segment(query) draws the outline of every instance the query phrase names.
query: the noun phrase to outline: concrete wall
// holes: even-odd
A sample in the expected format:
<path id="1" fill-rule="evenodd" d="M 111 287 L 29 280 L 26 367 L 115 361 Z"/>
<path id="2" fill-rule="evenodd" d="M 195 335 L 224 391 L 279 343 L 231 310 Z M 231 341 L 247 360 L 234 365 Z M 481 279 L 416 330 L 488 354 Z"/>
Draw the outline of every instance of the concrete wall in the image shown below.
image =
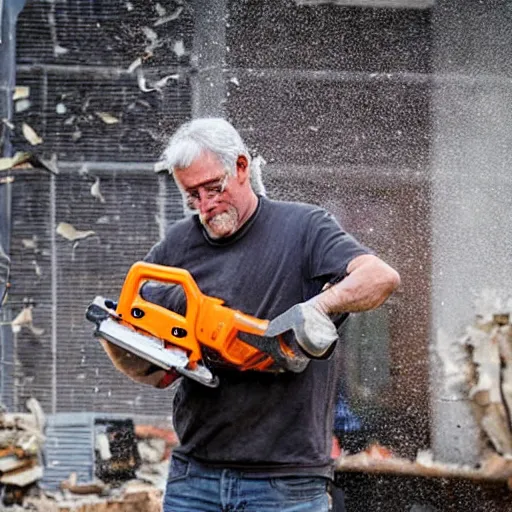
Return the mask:
<path id="1" fill-rule="evenodd" d="M 432 292 L 432 343 L 434 350 L 432 365 L 433 446 L 437 457 L 446 461 L 475 463 L 479 453 L 478 433 L 464 386 L 462 355 L 455 342 L 474 319 L 476 298 L 486 289 L 502 289 L 504 294 L 512 290 L 512 275 L 510 268 L 512 249 L 510 214 L 512 183 L 510 169 L 512 162 L 512 3 L 506 2 L 450 1 L 438 1 L 433 17 L 434 40 L 432 109 L 433 121 L 432 162 L 432 240 L 433 255 Z"/>

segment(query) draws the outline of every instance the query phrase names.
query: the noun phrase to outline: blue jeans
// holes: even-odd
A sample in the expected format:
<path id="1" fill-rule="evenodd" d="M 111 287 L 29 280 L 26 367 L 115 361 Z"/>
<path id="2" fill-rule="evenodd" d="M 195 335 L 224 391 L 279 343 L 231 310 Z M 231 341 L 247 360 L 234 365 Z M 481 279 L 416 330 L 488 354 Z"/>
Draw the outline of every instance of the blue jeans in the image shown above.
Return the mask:
<path id="1" fill-rule="evenodd" d="M 244 476 L 242 472 L 228 469 L 212 468 L 172 455 L 166 491 L 163 504 L 163 512 L 328 512 L 327 479 L 320 477 L 297 477 L 249 478 Z"/>

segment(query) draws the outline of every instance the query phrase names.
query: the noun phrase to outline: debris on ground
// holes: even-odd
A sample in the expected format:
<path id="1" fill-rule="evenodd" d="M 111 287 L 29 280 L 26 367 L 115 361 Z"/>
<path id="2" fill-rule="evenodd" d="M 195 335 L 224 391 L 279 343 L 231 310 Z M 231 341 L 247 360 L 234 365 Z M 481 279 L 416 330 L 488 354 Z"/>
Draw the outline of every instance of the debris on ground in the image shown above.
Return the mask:
<path id="1" fill-rule="evenodd" d="M 48 487 L 43 480 L 44 467 L 41 461 L 41 453 L 45 453 L 43 445 L 44 437 L 45 417 L 37 401 L 32 399 L 27 402 L 28 413 L 10 413 L 4 412 L 0 414 L 0 477 L 4 487 L 3 491 L 4 499 L 0 509 L 12 512 L 20 510 L 33 510 L 43 512 L 133 512 L 142 510 L 150 512 L 161 512 L 161 505 L 167 477 L 170 456 L 173 448 L 178 445 L 177 435 L 166 423 L 160 422 L 159 426 L 145 423 L 136 423 L 130 418 L 100 418 L 95 421 L 93 470 L 94 478 L 90 481 L 79 481 L 80 459 L 77 459 L 77 472 L 71 471 L 67 478 L 57 487 Z"/>
<path id="2" fill-rule="evenodd" d="M 44 429 L 45 419 L 41 408 L 36 399 L 30 398 L 26 405 L 29 412 L 23 413 L 9 413 L 3 408 L 0 412 L 0 486 L 2 490 L 3 502 L 7 504 L 20 504 L 32 485 L 43 477 L 43 468 L 41 458 L 42 449 L 44 441 Z"/>
<path id="3" fill-rule="evenodd" d="M 424 477 L 465 479 L 477 482 L 506 482 L 512 489 L 512 462 L 497 454 L 490 454 L 483 459 L 478 469 L 465 466 L 434 461 L 430 451 L 419 452 L 415 461 L 400 457 L 392 456 L 381 457 L 382 450 L 374 448 L 353 454 L 341 455 L 336 462 L 336 470 L 344 472 L 357 472 L 375 474 L 383 474 Z"/>
<path id="4" fill-rule="evenodd" d="M 469 397 L 472 401 L 476 418 L 489 445 L 498 453 L 507 459 L 512 459 L 512 415 L 510 407 L 512 402 L 512 299 L 501 299 L 495 294 L 488 292 L 479 299 L 479 310 L 474 322 L 466 330 L 465 336 L 461 340 L 462 345 L 467 349 L 471 366 L 471 371 L 468 379 L 470 388 Z"/>
<path id="5" fill-rule="evenodd" d="M 107 497 L 102 497 L 94 495 L 85 496 L 72 494 L 49 496 L 43 493 L 36 497 L 29 497 L 24 502 L 24 510 L 33 510 L 43 512 L 162 512 L 162 491 L 150 485 L 137 482 L 130 482 Z"/>

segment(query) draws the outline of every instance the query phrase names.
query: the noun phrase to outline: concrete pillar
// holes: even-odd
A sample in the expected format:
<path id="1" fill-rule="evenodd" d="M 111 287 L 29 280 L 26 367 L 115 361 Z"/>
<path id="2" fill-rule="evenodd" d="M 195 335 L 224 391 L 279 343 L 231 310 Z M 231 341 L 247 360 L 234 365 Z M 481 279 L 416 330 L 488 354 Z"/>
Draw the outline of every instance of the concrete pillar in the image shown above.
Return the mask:
<path id="1" fill-rule="evenodd" d="M 0 156 L 12 156 L 12 150 L 10 140 L 10 129 L 3 119 L 10 121 L 12 117 L 12 98 L 15 85 L 15 33 L 16 19 L 24 4 L 24 0 L 0 0 Z M 14 381 L 13 368 L 14 359 L 11 327 L 5 323 L 11 320 L 9 308 L 0 307 L 0 402 L 4 403 L 8 408 L 12 408 L 14 395 L 12 385 Z M 0 184 L 0 249 L 8 256 L 10 249 L 11 207 L 11 185 L 8 183 Z M 3 257 L 1 263 L 5 264 Z"/>
<path id="2" fill-rule="evenodd" d="M 192 77 L 192 113 L 193 117 L 223 116 L 226 97 L 226 89 L 224 76 L 226 45 L 227 0 L 194 0 L 194 36 L 192 65 L 194 69 Z"/>
<path id="3" fill-rule="evenodd" d="M 475 298 L 486 289 L 502 290 L 512 295 L 512 228 L 511 221 L 512 189 L 512 29 L 512 2 L 479 2 L 475 0 L 440 0 L 433 11 L 433 68 L 434 78 L 432 104 L 433 125 L 432 164 L 432 237 L 433 259 L 432 316 L 432 443 L 436 459 L 448 462 L 475 464 L 480 457 L 479 431 L 468 401 L 463 372 L 464 355 L 457 341 L 475 318 Z"/>

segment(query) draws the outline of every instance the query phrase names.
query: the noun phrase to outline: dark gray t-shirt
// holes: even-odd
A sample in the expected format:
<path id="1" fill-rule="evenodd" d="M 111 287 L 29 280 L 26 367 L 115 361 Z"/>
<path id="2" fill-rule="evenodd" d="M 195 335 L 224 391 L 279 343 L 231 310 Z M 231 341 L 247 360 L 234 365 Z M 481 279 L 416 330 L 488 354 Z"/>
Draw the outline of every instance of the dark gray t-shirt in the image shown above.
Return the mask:
<path id="1" fill-rule="evenodd" d="M 328 360 L 312 360 L 303 373 L 269 374 L 255 371 L 215 370 L 220 379 L 219 388 L 211 389 L 186 378 L 181 379 L 175 398 L 173 422 L 181 443 L 176 452 L 196 459 L 201 462 L 240 469 L 254 476 L 312 474 L 330 476 L 332 472 L 330 454 L 332 436 L 334 404 L 339 373 L 338 354 L 336 349 Z M 210 239 L 195 216 L 180 221 L 171 226 L 163 240 L 153 247 L 145 259 L 149 262 L 188 269 L 203 293 L 223 299 L 226 305 L 259 318 L 271 320 L 292 306 L 319 293 L 326 282 L 336 282 L 344 276 L 350 259 L 370 252 L 343 230 L 331 215 L 319 207 L 298 203 L 277 202 L 260 196 L 257 210 L 245 225 L 233 236 L 218 240 Z M 173 310 L 172 293 L 154 300 Z"/>

